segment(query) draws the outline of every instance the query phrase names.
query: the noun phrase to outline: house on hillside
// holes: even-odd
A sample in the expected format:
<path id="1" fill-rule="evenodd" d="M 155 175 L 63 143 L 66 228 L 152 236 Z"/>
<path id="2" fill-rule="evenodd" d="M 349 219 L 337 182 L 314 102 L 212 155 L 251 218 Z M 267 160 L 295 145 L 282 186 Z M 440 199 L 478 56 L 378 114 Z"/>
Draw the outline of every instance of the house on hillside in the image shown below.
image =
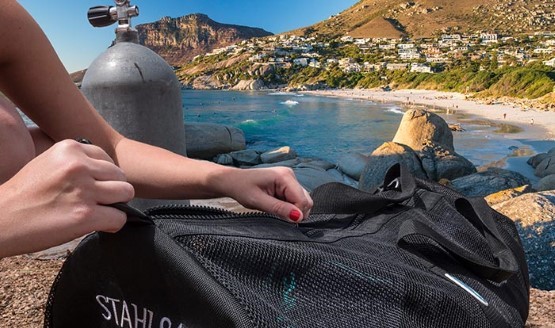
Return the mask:
<path id="1" fill-rule="evenodd" d="M 548 66 L 555 67 L 555 57 L 547 61 L 544 61 L 543 63 Z"/>
<path id="2" fill-rule="evenodd" d="M 378 45 L 378 47 L 380 50 L 392 50 L 396 49 L 396 45 L 394 44 L 382 44 Z"/>
<path id="3" fill-rule="evenodd" d="M 293 59 L 293 64 L 296 65 L 300 66 L 305 67 L 309 65 L 309 59 L 307 58 L 295 58 L 297 59 Z"/>
<path id="4" fill-rule="evenodd" d="M 408 64 L 406 63 L 389 63 L 386 65 L 386 69 L 389 70 L 405 70 L 408 68 Z"/>
<path id="5" fill-rule="evenodd" d="M 483 44 L 498 43 L 498 35 L 495 33 L 481 33 L 480 36 L 481 43 Z"/>
<path id="6" fill-rule="evenodd" d="M 410 72 L 425 73 L 434 73 L 431 67 L 432 66 L 430 66 L 426 64 L 412 63 L 411 65 Z"/>

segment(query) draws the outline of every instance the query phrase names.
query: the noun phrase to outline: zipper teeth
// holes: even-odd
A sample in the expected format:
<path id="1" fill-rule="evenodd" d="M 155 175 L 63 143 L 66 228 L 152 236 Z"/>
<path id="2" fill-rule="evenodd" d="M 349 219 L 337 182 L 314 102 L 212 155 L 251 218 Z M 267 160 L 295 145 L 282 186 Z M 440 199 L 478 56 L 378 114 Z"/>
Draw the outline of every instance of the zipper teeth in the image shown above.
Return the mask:
<path id="1" fill-rule="evenodd" d="M 238 213 L 223 209 L 208 206 L 190 205 L 184 205 L 171 204 L 154 207 L 145 211 L 147 215 L 155 219 L 184 219 L 215 220 L 237 218 L 243 218 L 260 217 L 271 218 L 281 220 L 277 216 L 267 213 L 254 211 L 245 213 Z"/>

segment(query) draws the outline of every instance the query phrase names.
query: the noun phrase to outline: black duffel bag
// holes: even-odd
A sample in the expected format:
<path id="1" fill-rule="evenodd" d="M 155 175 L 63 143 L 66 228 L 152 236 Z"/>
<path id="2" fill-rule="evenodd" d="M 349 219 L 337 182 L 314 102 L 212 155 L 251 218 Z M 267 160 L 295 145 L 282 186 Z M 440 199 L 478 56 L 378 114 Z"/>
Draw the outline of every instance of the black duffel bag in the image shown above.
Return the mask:
<path id="1" fill-rule="evenodd" d="M 45 315 L 45 327 L 126 327 L 139 328 L 237 327 L 523 327 L 528 314 L 529 300 L 529 280 L 523 251 L 514 223 L 490 208 L 480 199 L 469 199 L 439 184 L 415 179 L 404 169 L 397 165 L 388 172 L 383 187 L 371 194 L 340 184 L 328 184 L 314 190 L 314 213 L 298 226 L 262 213 L 239 214 L 212 208 L 186 207 L 162 207 L 147 211 L 148 218 L 135 217 L 117 234 L 96 233 L 87 237 L 66 261 L 52 288 Z"/>

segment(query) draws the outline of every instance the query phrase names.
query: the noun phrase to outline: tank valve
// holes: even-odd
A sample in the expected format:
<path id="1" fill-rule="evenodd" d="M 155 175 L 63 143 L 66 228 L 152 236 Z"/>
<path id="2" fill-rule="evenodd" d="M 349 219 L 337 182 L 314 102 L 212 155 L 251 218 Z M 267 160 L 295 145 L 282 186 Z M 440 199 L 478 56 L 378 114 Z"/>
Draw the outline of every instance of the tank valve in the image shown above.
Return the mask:
<path id="1" fill-rule="evenodd" d="M 139 15 L 139 7 L 130 5 L 130 0 L 115 0 L 116 6 L 96 6 L 89 9 L 87 14 L 90 24 L 95 27 L 105 27 L 117 22 L 118 26 L 115 32 L 126 32 L 132 29 L 131 26 L 131 18 Z"/>

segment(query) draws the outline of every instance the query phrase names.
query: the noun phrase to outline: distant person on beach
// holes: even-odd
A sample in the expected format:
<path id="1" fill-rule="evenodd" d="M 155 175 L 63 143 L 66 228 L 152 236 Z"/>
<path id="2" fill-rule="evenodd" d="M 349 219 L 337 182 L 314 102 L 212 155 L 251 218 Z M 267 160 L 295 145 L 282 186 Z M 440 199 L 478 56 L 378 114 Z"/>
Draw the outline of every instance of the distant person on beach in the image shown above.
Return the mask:
<path id="1" fill-rule="evenodd" d="M 125 213 L 106 205 L 130 201 L 133 197 L 174 199 L 232 197 L 246 207 L 274 213 L 284 219 L 297 222 L 307 216 L 312 205 L 310 197 L 297 181 L 291 169 L 281 168 L 242 170 L 185 158 L 165 150 L 127 139 L 111 128 L 99 115 L 73 83 L 43 32 L 27 12 L 14 0 L 0 0 L 0 90 L 7 98 L 0 95 L 0 206 L 0 258 L 45 249 L 68 241 L 94 231 L 116 232 L 127 222 Z M 28 129 L 18 113 L 15 105 L 28 115 L 39 127 Z M 73 140 L 80 137 L 90 139 L 95 145 L 82 144 Z"/>
<path id="2" fill-rule="evenodd" d="M 504 120 L 505 119 L 506 119 L 507 114 L 505 112 L 503 115 Z"/>

